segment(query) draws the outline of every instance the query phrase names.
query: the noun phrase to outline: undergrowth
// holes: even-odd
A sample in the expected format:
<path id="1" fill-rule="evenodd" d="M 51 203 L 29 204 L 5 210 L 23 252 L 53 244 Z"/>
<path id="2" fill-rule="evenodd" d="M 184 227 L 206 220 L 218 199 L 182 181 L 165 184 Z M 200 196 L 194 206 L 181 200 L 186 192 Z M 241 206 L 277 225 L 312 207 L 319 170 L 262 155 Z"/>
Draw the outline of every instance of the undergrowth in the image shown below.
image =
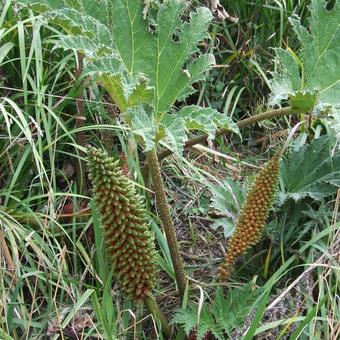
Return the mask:
<path id="1" fill-rule="evenodd" d="M 231 17 L 220 20 L 201 5 L 212 6 L 213 1 L 194 2 L 179 9 L 178 1 L 127 1 L 131 7 L 138 6 L 135 25 L 147 25 L 148 31 L 134 31 L 124 36 L 126 14 L 122 0 L 101 1 L 95 7 L 91 1 L 8 1 L 1 2 L 0 32 L 0 339 L 154 339 L 171 337 L 195 339 L 337 339 L 340 335 L 339 265 L 340 243 L 339 205 L 340 199 L 339 104 L 338 94 L 339 66 L 338 30 L 331 31 L 339 22 L 339 1 L 219 1 Z M 89 144 L 104 150 L 117 161 L 129 185 L 145 199 L 145 226 L 151 231 L 156 250 L 157 272 L 152 302 L 136 303 L 123 293 L 107 250 L 102 219 L 103 208 L 99 209 L 87 174 L 86 154 Z M 248 193 L 262 166 L 279 150 L 283 152 L 276 198 L 257 244 L 241 256 L 233 257 L 233 269 L 227 282 L 219 283 L 217 270 L 223 260 Z M 171 10 L 178 26 L 168 42 L 157 38 L 159 27 L 167 29 Z M 130 65 L 128 40 L 140 33 L 137 52 Z M 167 52 L 157 60 L 151 48 L 163 41 Z M 110 4 L 119 6 L 109 9 L 121 27 L 110 26 L 111 19 L 101 7 Z M 189 41 L 184 54 L 181 36 Z M 318 42 L 329 41 L 320 52 Z M 191 23 L 201 24 L 199 33 Z M 317 27 L 316 16 L 324 24 Z M 154 312 L 155 308 L 162 310 L 162 315 Z M 166 333 L 163 325 L 171 323 Z"/>

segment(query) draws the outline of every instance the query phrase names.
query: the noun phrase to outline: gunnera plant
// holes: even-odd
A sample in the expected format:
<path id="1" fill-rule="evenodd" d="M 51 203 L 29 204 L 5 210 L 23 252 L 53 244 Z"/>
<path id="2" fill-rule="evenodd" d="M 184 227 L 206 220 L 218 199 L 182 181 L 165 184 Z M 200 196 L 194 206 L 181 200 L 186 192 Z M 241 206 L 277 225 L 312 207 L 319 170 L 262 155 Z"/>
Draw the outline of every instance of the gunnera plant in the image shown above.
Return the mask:
<path id="1" fill-rule="evenodd" d="M 248 193 L 244 203 L 232 237 L 228 240 L 227 249 L 223 263 L 219 266 L 219 276 L 221 281 L 226 281 L 230 275 L 235 261 L 240 255 L 244 253 L 252 246 L 259 242 L 269 211 L 272 206 L 274 197 L 276 192 L 279 179 L 280 163 L 280 155 L 278 152 L 261 170 L 258 174 L 249 192 Z"/>
<path id="2" fill-rule="evenodd" d="M 119 166 L 119 162 L 108 156 L 106 152 L 89 146 L 87 156 L 89 172 L 89 176 L 93 184 L 93 190 L 95 195 L 95 199 L 101 215 L 101 220 L 104 236 L 109 253 L 113 260 L 115 272 L 126 294 L 134 301 L 141 301 L 150 296 L 155 283 L 156 275 L 156 252 L 154 243 L 154 239 L 148 226 L 146 212 L 143 199 L 135 190 L 132 183 L 123 173 Z"/>

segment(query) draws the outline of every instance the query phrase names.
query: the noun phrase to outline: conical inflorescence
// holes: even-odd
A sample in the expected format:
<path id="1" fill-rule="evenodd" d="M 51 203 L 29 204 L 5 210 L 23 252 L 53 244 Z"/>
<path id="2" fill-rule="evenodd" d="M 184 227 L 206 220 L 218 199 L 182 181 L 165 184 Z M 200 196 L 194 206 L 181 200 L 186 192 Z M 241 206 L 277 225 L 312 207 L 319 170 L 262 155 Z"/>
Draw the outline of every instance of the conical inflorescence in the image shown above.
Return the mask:
<path id="1" fill-rule="evenodd" d="M 92 180 L 96 203 L 100 212 L 104 235 L 109 252 L 112 258 L 116 274 L 123 288 L 127 294 L 132 300 L 137 301 L 144 300 L 145 296 L 149 295 L 154 286 L 156 275 L 156 254 L 153 237 L 147 225 L 146 211 L 142 197 L 137 194 L 131 182 L 123 173 L 118 164 L 119 161 L 115 161 L 103 151 L 90 147 L 88 148 L 88 163 L 90 180 Z"/>
<path id="2" fill-rule="evenodd" d="M 279 179 L 280 163 L 279 155 L 275 155 L 262 169 L 256 177 L 255 181 L 248 194 L 242 207 L 240 215 L 234 232 L 232 236 L 228 241 L 226 254 L 223 262 L 219 268 L 219 276 L 221 281 L 226 281 L 230 276 L 234 263 L 238 256 L 246 252 L 249 248 L 257 243 L 260 239 L 269 211 L 272 207 L 274 196 L 276 192 Z"/>

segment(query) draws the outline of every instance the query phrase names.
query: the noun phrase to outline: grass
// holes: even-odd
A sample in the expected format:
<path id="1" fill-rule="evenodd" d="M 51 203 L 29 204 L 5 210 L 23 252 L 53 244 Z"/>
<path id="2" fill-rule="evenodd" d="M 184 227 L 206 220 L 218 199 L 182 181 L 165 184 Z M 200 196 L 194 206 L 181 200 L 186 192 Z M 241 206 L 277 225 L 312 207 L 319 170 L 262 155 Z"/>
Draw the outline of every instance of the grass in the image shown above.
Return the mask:
<path id="1" fill-rule="evenodd" d="M 237 23 L 228 20 L 214 24 L 212 30 L 212 39 L 210 45 L 210 49 L 216 57 L 218 66 L 210 72 L 207 82 L 203 83 L 198 102 L 202 104 L 202 99 L 208 105 L 236 118 L 240 118 L 247 112 L 253 114 L 257 107 L 263 103 L 269 92 L 268 78 L 270 78 L 269 72 L 274 54 L 272 47 L 289 47 L 293 49 L 298 46 L 287 18 L 294 14 L 304 19 L 308 13 L 307 8 L 308 1 L 290 1 L 284 0 L 266 1 L 258 0 L 254 1 L 243 0 L 239 1 L 220 1 L 229 14 L 239 19 Z"/>
<path id="2" fill-rule="evenodd" d="M 103 100 L 103 91 L 93 81 L 75 78 L 76 56 L 72 53 L 52 49 L 57 30 L 44 24 L 31 13 L 19 20 L 10 1 L 6 1 L 0 15 L 0 73 L 1 77 L 0 124 L 0 237 L 0 339 L 126 339 L 162 337 L 156 320 L 143 311 L 143 306 L 137 306 L 120 295 L 101 234 L 100 218 L 90 195 L 80 193 L 74 176 L 65 172 L 66 165 L 74 169 L 85 147 L 76 143 L 76 133 L 85 133 L 87 143 L 91 142 L 110 150 L 117 157 L 124 155 L 131 176 L 141 192 L 148 197 L 149 219 L 159 250 L 158 261 L 161 272 L 156 294 L 169 314 L 175 310 L 176 288 L 174 282 L 174 273 L 167 243 L 153 208 L 153 197 L 141 172 L 144 156 L 129 137 L 128 130 L 109 114 L 116 106 Z M 300 209 L 310 209 L 315 215 L 296 220 L 286 212 L 273 212 L 274 231 L 237 267 L 232 284 L 238 285 L 256 278 L 256 283 L 265 289 L 257 302 L 257 312 L 243 333 L 246 340 L 258 334 L 266 334 L 280 325 L 277 340 L 290 333 L 290 339 L 336 339 L 340 337 L 339 266 L 340 225 L 338 220 L 340 191 L 334 199 L 327 199 L 322 206 L 310 202 Z M 306 1 L 241 1 L 224 4 L 231 14 L 240 18 L 239 23 L 216 23 L 212 29 L 213 38 L 210 47 L 222 67 L 212 70 L 195 99 L 197 103 L 211 106 L 236 119 L 260 105 L 267 92 L 268 65 L 272 55 L 269 47 L 296 44 L 287 25 L 287 17 L 293 13 L 304 16 L 306 11 Z M 202 296 L 213 296 L 215 287 L 214 272 L 222 254 L 224 242 L 223 230 L 210 228 L 213 219 L 199 212 L 211 212 L 210 203 L 212 186 L 227 186 L 223 181 L 227 175 L 237 180 L 251 173 L 268 156 L 254 146 L 251 158 L 246 143 L 221 141 L 221 151 L 234 158 L 223 162 L 213 149 L 203 156 L 192 151 L 184 157 L 170 158 L 162 163 L 168 192 L 174 203 L 174 214 L 181 246 L 189 259 L 185 266 L 198 288 L 187 290 L 183 308 L 195 301 L 202 303 Z M 313 276 L 312 296 L 305 294 L 301 303 L 290 315 L 277 320 L 262 321 L 262 316 L 294 294 L 307 275 Z M 76 98 L 83 93 L 86 124 L 80 127 L 76 124 Z M 227 195 L 235 195 L 237 190 L 231 186 Z M 254 130 L 249 132 L 249 140 L 255 135 Z M 238 160 L 247 158 L 247 164 Z"/>
<path id="3" fill-rule="evenodd" d="M 4 8 L 1 17 L 4 27 L 2 38 L 13 42 L 2 45 L 2 70 L 6 70 L 6 75 L 17 74 L 21 82 L 11 82 L 7 76 L 1 91 L 7 93 L 2 98 L 0 106 L 3 137 L 0 146 L 1 158 L 5 160 L 1 165 L 1 229 L 4 236 L 3 245 L 9 250 L 1 271 L 1 329 L 3 338 L 13 338 L 40 339 L 47 335 L 54 339 L 60 331 L 72 334 L 75 319 L 86 327 L 87 336 L 104 333 L 114 335 L 125 327 L 127 318 L 121 323 L 121 316 L 115 316 L 116 307 L 111 299 L 107 299 L 110 289 L 112 273 L 108 266 L 103 263 L 103 253 L 95 252 L 91 239 L 95 238 L 98 249 L 102 248 L 99 229 L 94 227 L 94 236 L 89 235 L 92 219 L 89 214 L 79 217 L 63 218 L 63 209 L 69 202 L 75 213 L 89 198 L 78 194 L 71 180 L 62 172 L 60 164 L 65 159 L 70 159 L 79 148 L 75 142 L 74 118 L 73 112 L 77 88 L 72 69 L 74 65 L 72 53 L 60 56 L 60 51 L 51 52 L 53 35 L 43 27 L 37 17 L 33 16 L 15 23 L 9 2 Z M 81 128 L 87 132 L 102 130 L 122 130 L 119 126 L 97 125 Z M 90 316 L 95 310 L 104 327 L 97 328 Z M 99 102 L 90 111 L 94 112 L 102 107 L 103 103 Z"/>

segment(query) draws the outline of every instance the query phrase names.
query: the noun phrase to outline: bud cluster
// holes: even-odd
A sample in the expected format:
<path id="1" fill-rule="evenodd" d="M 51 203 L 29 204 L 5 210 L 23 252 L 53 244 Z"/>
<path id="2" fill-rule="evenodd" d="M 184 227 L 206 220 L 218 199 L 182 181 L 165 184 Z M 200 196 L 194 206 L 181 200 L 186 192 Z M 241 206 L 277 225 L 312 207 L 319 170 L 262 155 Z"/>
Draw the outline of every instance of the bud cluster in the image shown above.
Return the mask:
<path id="1" fill-rule="evenodd" d="M 278 156 L 274 156 L 262 169 L 256 178 L 254 183 L 251 188 L 242 207 L 239 219 L 238 219 L 235 230 L 232 236 L 228 241 L 226 254 L 224 260 L 219 269 L 219 275 L 221 280 L 224 281 L 229 278 L 233 265 L 238 256 L 244 253 L 252 246 L 259 242 L 270 209 L 271 209 L 279 178 L 280 161 Z"/>
<path id="2" fill-rule="evenodd" d="M 89 175 L 92 182 L 96 203 L 100 212 L 104 236 L 109 252 L 113 260 L 115 272 L 125 292 L 135 301 L 143 300 L 151 291 L 154 286 L 156 275 L 156 254 L 153 237 L 147 225 L 147 217 L 143 199 L 137 194 L 131 182 L 123 173 L 119 166 L 119 161 L 115 161 L 108 156 L 106 152 L 90 147 L 88 148 L 88 161 Z"/>

